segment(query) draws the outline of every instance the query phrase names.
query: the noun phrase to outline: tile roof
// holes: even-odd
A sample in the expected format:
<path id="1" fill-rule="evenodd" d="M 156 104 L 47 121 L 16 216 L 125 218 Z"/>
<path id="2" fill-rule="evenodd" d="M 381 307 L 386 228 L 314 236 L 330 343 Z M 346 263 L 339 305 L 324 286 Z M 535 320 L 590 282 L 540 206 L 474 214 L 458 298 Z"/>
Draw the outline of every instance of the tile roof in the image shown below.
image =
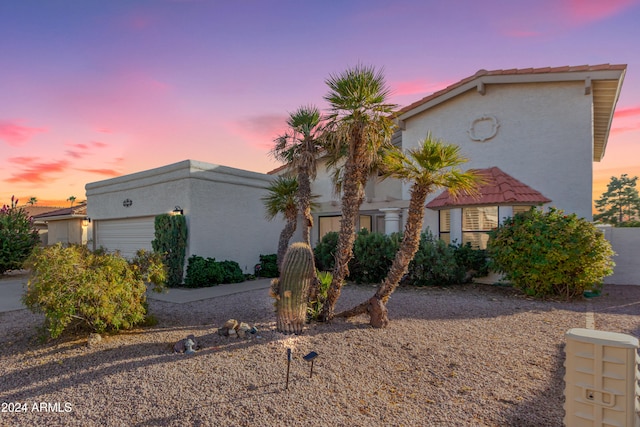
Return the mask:
<path id="1" fill-rule="evenodd" d="M 482 69 L 478 70 L 474 75 L 465 78 L 443 89 L 433 93 L 397 111 L 393 117 L 397 117 L 417 107 L 443 95 L 476 79 L 487 76 L 501 76 L 535 74 L 567 73 L 574 72 L 605 71 L 609 70 L 616 71 L 626 71 L 627 64 L 600 64 L 592 66 L 588 65 L 533 68 L 496 70 L 489 71 Z"/>
<path id="2" fill-rule="evenodd" d="M 86 203 L 82 203 L 75 206 L 67 208 L 63 208 L 51 211 L 37 215 L 34 215 L 34 219 L 44 219 L 53 217 L 70 216 L 86 215 L 87 211 Z"/>
<path id="3" fill-rule="evenodd" d="M 551 200 L 532 188 L 509 175 L 497 167 L 493 167 L 486 169 L 477 169 L 476 172 L 483 176 L 485 183 L 480 186 L 479 191 L 480 195 L 476 197 L 465 195 L 460 195 L 454 199 L 449 193 L 447 189 L 426 205 L 427 208 L 436 210 L 444 208 L 477 205 L 536 205 L 551 202 Z"/>

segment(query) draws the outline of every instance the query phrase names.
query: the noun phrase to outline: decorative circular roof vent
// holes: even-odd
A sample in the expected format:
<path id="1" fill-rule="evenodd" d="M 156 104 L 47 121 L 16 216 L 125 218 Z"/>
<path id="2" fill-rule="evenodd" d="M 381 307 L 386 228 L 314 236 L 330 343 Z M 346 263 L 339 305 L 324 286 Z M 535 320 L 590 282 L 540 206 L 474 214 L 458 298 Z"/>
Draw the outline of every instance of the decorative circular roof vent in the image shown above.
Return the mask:
<path id="1" fill-rule="evenodd" d="M 472 121 L 467 132 L 470 138 L 475 141 L 484 142 L 494 137 L 497 133 L 500 125 L 496 117 L 488 114 L 481 115 Z"/>

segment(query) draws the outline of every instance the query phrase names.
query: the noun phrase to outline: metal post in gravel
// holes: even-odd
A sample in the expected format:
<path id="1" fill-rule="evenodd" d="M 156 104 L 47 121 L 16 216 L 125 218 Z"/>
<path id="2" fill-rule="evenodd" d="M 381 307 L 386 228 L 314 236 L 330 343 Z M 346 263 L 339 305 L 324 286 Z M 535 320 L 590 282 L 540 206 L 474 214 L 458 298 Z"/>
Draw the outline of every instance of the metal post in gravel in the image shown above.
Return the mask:
<path id="1" fill-rule="evenodd" d="M 287 350 L 287 363 L 286 382 L 286 388 L 288 391 L 289 378 L 289 374 L 290 366 L 292 355 L 292 351 L 289 347 Z"/>

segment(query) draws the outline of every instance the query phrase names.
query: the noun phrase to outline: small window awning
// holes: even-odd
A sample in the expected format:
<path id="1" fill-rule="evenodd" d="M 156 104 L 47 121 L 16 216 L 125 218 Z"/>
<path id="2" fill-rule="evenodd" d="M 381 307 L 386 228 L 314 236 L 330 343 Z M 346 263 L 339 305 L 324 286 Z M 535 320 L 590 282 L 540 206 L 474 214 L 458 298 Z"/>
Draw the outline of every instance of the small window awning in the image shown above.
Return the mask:
<path id="1" fill-rule="evenodd" d="M 501 170 L 497 167 L 492 167 L 487 169 L 477 169 L 476 172 L 483 176 L 485 181 L 479 188 L 479 195 L 475 197 L 463 194 L 455 198 L 451 196 L 448 190 L 444 191 L 426 205 L 426 207 L 435 210 L 466 206 L 488 205 L 492 206 L 499 205 L 538 205 L 550 202 L 552 201 L 538 191 L 519 181 Z"/>

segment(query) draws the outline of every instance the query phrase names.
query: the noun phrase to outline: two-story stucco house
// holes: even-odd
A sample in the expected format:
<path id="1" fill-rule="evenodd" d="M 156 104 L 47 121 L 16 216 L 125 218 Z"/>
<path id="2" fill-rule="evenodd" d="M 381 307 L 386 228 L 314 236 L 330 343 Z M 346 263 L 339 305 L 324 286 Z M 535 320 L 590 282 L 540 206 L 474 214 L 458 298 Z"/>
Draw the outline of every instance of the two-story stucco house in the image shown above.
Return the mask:
<path id="1" fill-rule="evenodd" d="M 464 198 L 453 200 L 440 190 L 428 198 L 425 224 L 433 233 L 448 241 L 469 242 L 482 248 L 486 243 L 486 231 L 496 227 L 502 219 L 520 210 L 539 205 L 552 206 L 592 220 L 592 163 L 601 160 L 604 156 L 612 120 L 626 70 L 626 65 L 604 65 L 481 71 L 399 110 L 395 115 L 399 128 L 393 142 L 404 149 L 417 146 L 430 131 L 434 137 L 460 146 L 462 154 L 469 159 L 466 168 L 481 170 L 488 179 L 477 199 Z M 392 180 L 372 180 L 366 188 L 366 199 L 361 208 L 359 228 L 388 233 L 401 231 L 408 204 L 410 184 Z M 314 234 L 315 242 L 329 231 L 339 229 L 340 198 L 331 191 L 330 173 L 322 169 L 312 190 L 321 196 L 315 220 L 318 225 Z"/>

